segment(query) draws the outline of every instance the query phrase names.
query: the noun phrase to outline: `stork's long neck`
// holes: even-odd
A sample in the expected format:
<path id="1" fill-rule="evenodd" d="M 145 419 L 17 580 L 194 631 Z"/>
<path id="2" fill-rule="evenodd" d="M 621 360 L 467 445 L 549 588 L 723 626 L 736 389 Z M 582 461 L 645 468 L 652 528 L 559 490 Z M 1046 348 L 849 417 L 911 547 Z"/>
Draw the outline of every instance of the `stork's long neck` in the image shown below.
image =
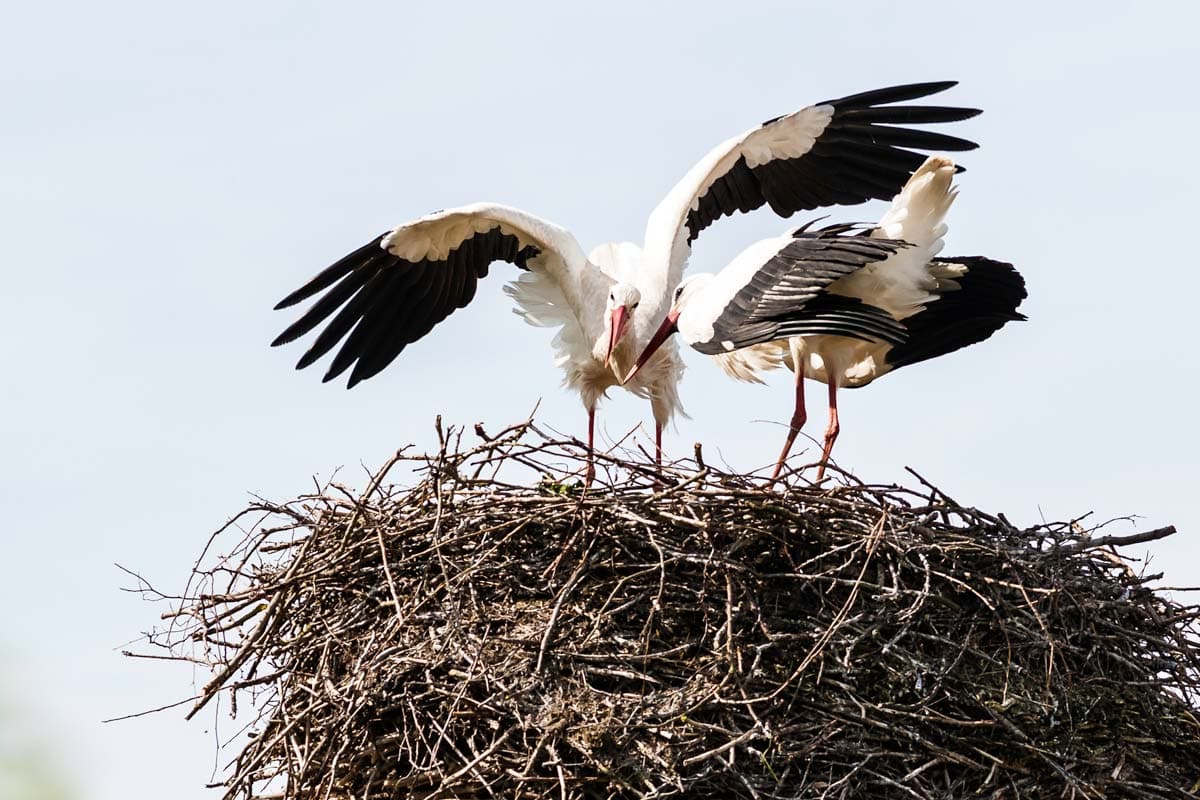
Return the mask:
<path id="1" fill-rule="evenodd" d="M 643 344 L 653 335 L 670 309 L 673 293 L 681 280 L 688 250 L 686 240 L 687 226 L 672 226 L 655 219 L 658 209 L 652 216 L 646 230 L 646 238 L 636 279 L 641 296 L 639 314 L 635 320 L 637 340 Z"/>

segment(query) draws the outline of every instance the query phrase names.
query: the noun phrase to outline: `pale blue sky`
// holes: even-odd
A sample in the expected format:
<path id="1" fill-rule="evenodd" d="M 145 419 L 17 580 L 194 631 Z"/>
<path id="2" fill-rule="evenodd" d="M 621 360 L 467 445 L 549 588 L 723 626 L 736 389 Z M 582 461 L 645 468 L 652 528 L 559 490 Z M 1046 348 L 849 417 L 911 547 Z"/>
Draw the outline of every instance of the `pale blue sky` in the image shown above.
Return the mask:
<path id="1" fill-rule="evenodd" d="M 153 623 L 160 610 L 118 590 L 129 583 L 112 562 L 138 569 L 166 589 L 178 588 L 208 534 L 255 493 L 285 499 L 341 465 L 347 482 L 406 442 L 430 445 L 432 417 L 498 427 L 521 418 L 541 396 L 541 420 L 563 431 L 583 433 L 579 400 L 560 391 L 545 332 L 512 317 L 497 278 L 481 285 L 479 299 L 352 393 L 292 367 L 302 348 L 271 350 L 266 344 L 291 318 L 269 308 L 316 270 L 389 226 L 438 208 L 484 199 L 514 204 L 571 228 L 584 246 L 641 236 L 646 213 L 708 147 L 762 120 L 822 99 L 901 82 L 958 78 L 963 84 L 939 99 L 987 111 L 951 132 L 973 138 L 945 253 L 1009 259 L 1027 276 L 1029 323 L 1009 326 L 986 343 L 844 394 L 837 461 L 876 482 L 903 478 L 909 464 L 961 500 L 1027 523 L 1095 511 L 1097 519 L 1137 513 L 1139 528 L 1176 522 L 1183 534 L 1149 549 L 1171 582 L 1200 584 L 1196 474 L 1196 252 L 1198 9 L 1196 3 L 1005 3 L 1002 12 L 967 3 L 738 3 L 402 3 L 36 3 L 9 10 L 0 32 L 0 248 L 5 278 L 0 299 L 0 476 L 5 554 L 0 563 L 0 672 L 33 734 L 54 743 L 82 798 L 201 797 L 213 763 L 213 716 L 184 724 L 181 711 L 104 727 L 98 720 L 176 700 L 192 691 L 192 672 L 120 658 L 118 648 Z M 682 395 L 692 417 L 667 436 L 668 452 L 686 456 L 697 439 L 741 469 L 770 463 L 791 410 L 788 373 L 765 388 L 734 384 L 692 352 Z M 708 229 L 695 248 L 692 269 L 716 269 L 749 242 L 793 225 L 764 212 Z M 603 429 L 616 436 L 649 417 L 644 403 L 619 395 L 600 409 Z M 810 391 L 811 433 L 821 430 L 821 391 Z M 875 218 L 879 204 L 837 212 L 835 219 Z"/>

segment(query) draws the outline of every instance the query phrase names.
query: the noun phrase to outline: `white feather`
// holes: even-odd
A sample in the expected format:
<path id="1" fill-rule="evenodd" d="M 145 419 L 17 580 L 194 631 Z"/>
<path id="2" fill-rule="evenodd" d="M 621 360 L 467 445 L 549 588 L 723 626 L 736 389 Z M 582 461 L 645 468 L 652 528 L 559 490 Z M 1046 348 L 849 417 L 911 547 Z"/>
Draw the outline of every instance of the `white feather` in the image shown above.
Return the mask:
<path id="1" fill-rule="evenodd" d="M 919 311 L 935 297 L 936 278 L 929 271 L 929 261 L 943 248 L 943 238 L 948 229 L 944 220 L 957 194 L 952 185 L 955 169 L 953 161 L 943 156 L 931 156 L 910 178 L 882 218 L 873 236 L 877 238 L 898 239 L 911 244 L 884 261 L 871 264 L 835 282 L 828 287 L 829 292 L 857 298 L 888 311 L 898 319 L 903 319 Z"/>
<path id="2" fill-rule="evenodd" d="M 607 243 L 596 246 L 588 255 L 588 260 L 615 281 L 631 283 L 635 282 L 638 276 L 642 251 L 639 245 L 629 242 Z"/>
<path id="3" fill-rule="evenodd" d="M 777 369 L 784 365 L 784 352 L 777 343 L 771 342 L 751 346 L 729 352 L 712 355 L 712 359 L 729 377 L 746 382 L 763 384 L 763 380 L 758 373 Z"/>
<path id="4" fill-rule="evenodd" d="M 527 271 L 504 287 L 504 291 L 512 298 L 516 307 L 512 310 L 533 326 L 559 328 L 552 341 L 555 366 L 563 367 L 571 357 L 572 352 L 584 346 L 586 339 L 577 314 L 568 302 L 560 286 L 544 272 Z"/>

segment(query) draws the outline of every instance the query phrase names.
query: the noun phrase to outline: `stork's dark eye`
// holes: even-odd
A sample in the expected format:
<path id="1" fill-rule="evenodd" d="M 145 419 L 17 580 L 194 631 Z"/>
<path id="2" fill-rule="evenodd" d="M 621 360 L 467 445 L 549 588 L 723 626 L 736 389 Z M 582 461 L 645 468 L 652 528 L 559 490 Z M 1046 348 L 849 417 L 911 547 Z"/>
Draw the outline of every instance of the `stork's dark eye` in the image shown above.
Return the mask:
<path id="1" fill-rule="evenodd" d="M 675 290 L 674 297 L 675 301 L 679 299 L 683 291 L 684 287 L 680 286 Z"/>
<path id="2" fill-rule="evenodd" d="M 637 301 L 632 304 L 632 308 L 635 309 L 637 308 L 640 302 L 641 301 Z"/>

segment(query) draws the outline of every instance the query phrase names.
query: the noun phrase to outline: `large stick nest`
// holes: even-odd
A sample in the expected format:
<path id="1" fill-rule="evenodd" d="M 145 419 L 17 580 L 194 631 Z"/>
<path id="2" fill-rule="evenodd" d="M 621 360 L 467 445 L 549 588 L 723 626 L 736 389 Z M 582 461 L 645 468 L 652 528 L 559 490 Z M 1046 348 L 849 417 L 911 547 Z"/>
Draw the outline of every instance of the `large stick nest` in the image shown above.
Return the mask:
<path id="1" fill-rule="evenodd" d="M 288 503 L 257 502 L 217 535 L 228 555 L 205 557 L 169 628 L 151 637 L 176 657 L 208 664 L 214 672 L 194 710 L 223 695 L 248 722 L 221 783 L 228 798 L 561 797 L 967 798 L 1195 798 L 1200 770 L 1198 611 L 1147 587 L 1152 578 L 1114 546 L 1162 538 L 1173 530 L 1102 536 L 1073 522 L 1018 529 L 1000 516 L 961 506 L 927 483 L 920 490 L 862 484 L 849 475 L 816 488 L 797 478 L 789 489 L 722 472 L 696 459 L 666 470 L 662 484 L 644 461 L 601 457 L 601 479 L 585 492 L 562 477 L 583 464 L 579 443 L 555 441 L 527 423 L 467 449 L 449 433 L 433 456 L 396 456 L 359 496 L 334 484 Z M 388 485 L 384 474 L 405 460 L 414 468 L 411 489 Z"/>

